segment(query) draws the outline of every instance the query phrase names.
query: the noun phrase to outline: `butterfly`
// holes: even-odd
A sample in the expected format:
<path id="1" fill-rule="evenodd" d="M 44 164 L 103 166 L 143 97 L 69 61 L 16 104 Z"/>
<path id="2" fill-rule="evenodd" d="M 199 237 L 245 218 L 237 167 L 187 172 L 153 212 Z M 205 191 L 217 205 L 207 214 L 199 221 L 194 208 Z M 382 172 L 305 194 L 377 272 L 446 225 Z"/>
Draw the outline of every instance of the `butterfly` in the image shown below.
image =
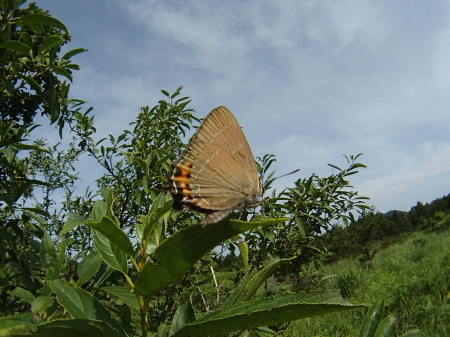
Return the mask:
<path id="1" fill-rule="evenodd" d="M 205 118 L 188 146 L 181 154 L 179 159 L 172 167 L 172 172 L 169 178 L 170 184 L 169 188 L 174 201 L 173 207 L 180 210 L 186 208 L 208 214 L 201 222 L 203 226 L 219 222 L 225 218 L 237 209 L 244 209 L 257 205 L 262 193 L 262 189 L 255 162 L 249 145 L 235 117 L 226 107 L 221 106 L 212 110 Z"/>

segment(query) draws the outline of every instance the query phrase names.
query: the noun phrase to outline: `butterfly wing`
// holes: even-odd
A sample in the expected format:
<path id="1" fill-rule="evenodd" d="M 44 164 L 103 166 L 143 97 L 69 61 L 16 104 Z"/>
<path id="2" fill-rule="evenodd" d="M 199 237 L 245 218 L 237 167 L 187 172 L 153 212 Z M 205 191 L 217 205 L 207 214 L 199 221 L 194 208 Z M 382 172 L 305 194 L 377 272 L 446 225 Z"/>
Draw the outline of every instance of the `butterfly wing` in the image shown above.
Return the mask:
<path id="1" fill-rule="evenodd" d="M 251 150 L 237 121 L 230 111 L 224 107 L 217 107 L 204 120 L 188 147 L 182 154 L 178 162 L 174 165 L 174 169 L 171 177 L 172 185 L 171 191 L 173 195 L 175 208 L 189 208 L 208 213 L 207 223 L 217 222 L 235 209 L 240 209 L 255 204 L 259 197 L 261 192 L 257 170 Z"/>

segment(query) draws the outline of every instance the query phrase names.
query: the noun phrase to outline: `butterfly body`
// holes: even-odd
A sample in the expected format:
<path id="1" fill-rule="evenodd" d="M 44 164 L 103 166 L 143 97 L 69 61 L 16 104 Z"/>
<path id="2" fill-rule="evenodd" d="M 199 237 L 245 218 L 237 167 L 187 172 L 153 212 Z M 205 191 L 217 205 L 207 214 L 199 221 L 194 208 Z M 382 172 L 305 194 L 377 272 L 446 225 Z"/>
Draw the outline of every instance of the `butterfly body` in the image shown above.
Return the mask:
<path id="1" fill-rule="evenodd" d="M 237 121 L 231 112 L 226 107 L 218 107 L 210 112 L 198 129 L 196 134 L 186 149 L 182 153 L 179 160 L 173 166 L 173 170 L 169 179 L 171 183 L 170 189 L 174 200 L 174 208 L 179 209 L 188 208 L 208 214 L 201 224 L 204 225 L 219 222 L 236 209 L 243 209 L 257 204 L 261 195 L 261 187 L 253 156 L 247 141 Z"/>

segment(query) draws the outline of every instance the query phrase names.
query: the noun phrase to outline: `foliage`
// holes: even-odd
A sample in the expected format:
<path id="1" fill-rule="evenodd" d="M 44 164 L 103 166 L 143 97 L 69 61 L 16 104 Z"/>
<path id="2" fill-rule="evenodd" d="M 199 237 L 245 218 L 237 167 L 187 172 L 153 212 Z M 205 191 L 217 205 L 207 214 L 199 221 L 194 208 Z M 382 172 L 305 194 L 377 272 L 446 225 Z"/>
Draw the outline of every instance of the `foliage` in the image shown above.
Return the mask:
<path id="1" fill-rule="evenodd" d="M 245 240 L 255 253 L 252 257 L 252 265 L 257 266 L 270 256 L 281 258 L 296 257 L 283 269 L 282 274 L 292 276 L 292 291 L 307 290 L 309 289 L 302 287 L 302 279 L 309 278 L 307 270 L 312 263 L 317 263 L 322 257 L 326 250 L 318 241 L 323 232 L 329 230 L 334 222 L 345 222 L 354 220 L 354 212 L 361 214 L 369 208 L 364 202 L 369 198 L 359 196 L 352 188 L 348 177 L 357 173 L 360 168 L 365 168 L 364 164 L 356 162 L 359 156 L 346 157 L 349 168 L 343 169 L 335 165 L 329 164 L 338 173 L 333 173 L 328 177 L 322 178 L 314 174 L 311 177 L 297 180 L 293 188 L 288 188 L 277 195 L 272 192 L 272 197 L 265 201 L 265 213 L 273 217 L 289 216 L 290 220 L 274 227 L 260 228 L 246 235 Z M 274 160 L 273 156 L 265 156 L 261 161 L 260 171 L 263 178 Z M 273 181 L 273 173 L 268 176 L 263 188 L 268 189 Z"/>
<path id="2" fill-rule="evenodd" d="M 61 241 L 56 251 L 49 234 L 45 234 L 40 246 L 40 255 L 48 289 L 40 296 L 35 296 L 27 290 L 19 287 L 14 290 L 13 295 L 18 297 L 30 305 L 34 314 L 42 322 L 46 322 L 48 317 L 63 318 L 65 310 L 75 319 L 83 319 L 81 328 L 92 320 L 102 321 L 101 329 L 112 327 L 117 335 L 136 334 L 148 335 L 147 309 L 153 296 L 180 278 L 204 255 L 216 245 L 228 238 L 262 225 L 266 226 L 287 219 L 269 220 L 262 222 L 248 222 L 230 221 L 205 227 L 191 226 L 174 234 L 160 243 L 151 258 L 145 253 L 146 241 L 153 241 L 154 233 L 159 231 L 161 218 L 170 210 L 161 202 L 158 208 L 153 208 L 147 216 L 149 221 L 138 229 L 139 249 L 135 250 L 130 240 L 119 227 L 118 219 L 112 212 L 113 199 L 112 190 L 102 192 L 104 199 L 96 201 L 89 221 L 75 215 L 69 218 L 61 233 L 64 234 L 81 224 L 89 226 L 93 231 L 95 248 L 101 259 L 93 259 L 89 255 L 89 263 L 103 260 L 108 266 L 96 284 L 94 293 L 84 290 L 81 283 L 76 284 L 58 279 L 65 262 L 65 241 Z M 247 278 L 235 291 L 234 295 L 221 305 L 221 310 L 214 311 L 196 320 L 192 312 L 192 308 L 186 311 L 186 306 L 180 306 L 170 328 L 170 336 L 203 336 L 231 331 L 254 328 L 265 325 L 282 323 L 294 319 L 343 310 L 357 308 L 342 300 L 336 292 L 301 294 L 288 293 L 272 298 L 250 301 L 256 291 L 273 272 L 280 262 L 275 262 L 258 273 Z M 40 323 L 27 324 L 28 330 L 24 329 L 24 321 L 11 318 L 0 323 L 4 332 L 7 326 L 10 333 L 43 335 Z M 111 268 L 122 274 L 128 286 L 100 287 L 105 278 L 111 273 Z M 80 282 L 84 282 L 94 275 L 98 267 L 98 263 L 95 268 L 82 268 L 78 270 Z M 132 321 L 126 322 L 123 317 L 116 317 L 120 301 L 126 305 Z M 97 291 L 106 292 L 113 297 L 108 302 L 95 295 Z M 58 322 L 62 329 L 70 329 L 72 322 L 66 320 Z M 128 260 L 134 271 L 130 271 Z M 134 294 L 130 294 L 130 289 L 134 289 Z M 113 298 L 120 299 L 118 304 Z M 141 260 L 134 260 L 137 255 Z M 88 265 L 82 261 L 80 265 Z M 132 277 L 136 272 L 138 277 Z"/>
<path id="3" fill-rule="evenodd" d="M 171 165 L 184 146 L 182 138 L 196 118 L 188 107 L 189 97 L 180 97 L 181 87 L 171 94 L 162 90 L 164 97 L 154 108 L 144 107 L 129 131 L 97 141 L 92 138 L 96 130 L 89 108 L 82 113 L 83 100 L 68 99 L 73 70 L 79 69 L 70 59 L 85 50 L 79 47 L 60 56 L 61 47 L 71 39 L 64 24 L 33 4 L 23 9 L 23 1 L 0 0 L 0 39 L 0 79 L 2 120 L 0 124 L 1 233 L 2 237 L 0 279 L 2 316 L 0 328 L 1 335 L 55 335 L 60 334 L 104 336 L 146 335 L 150 332 L 163 336 L 201 336 L 247 330 L 268 332 L 291 320 L 362 307 L 349 304 L 335 291 L 311 291 L 307 293 L 282 292 L 272 297 L 258 298 L 254 296 L 274 272 L 299 274 L 300 265 L 312 280 L 319 276 L 316 261 L 322 249 L 315 239 L 334 221 L 354 218 L 353 211 L 364 211 L 364 198 L 353 191 L 347 178 L 365 165 L 356 162 L 357 157 L 348 157 L 349 169 L 332 166 L 338 172 L 325 179 L 317 176 L 297 181 L 295 187 L 286 190 L 268 200 L 264 208 L 270 218 L 255 217 L 250 223 L 244 217 L 205 227 L 196 225 L 201 215 L 172 211 L 170 197 L 162 192 Z M 87 190 L 83 198 L 73 195 L 77 179 L 74 164 L 85 153 L 94 158 L 104 173 L 96 180 L 101 199 L 93 201 L 97 194 Z M 74 137 L 68 149 L 60 149 L 59 144 L 51 145 L 44 139 L 27 144 L 37 126 L 32 123 L 39 112 L 58 126 L 60 138 L 64 126 L 68 125 Z M 222 252 L 238 247 L 244 266 L 230 287 L 220 288 L 213 269 L 221 262 Z M 269 154 L 261 160 L 260 170 L 267 190 L 274 179 L 269 169 L 275 158 Z M 208 282 L 213 285 L 213 291 L 206 291 Z M 220 244 L 222 251 L 210 253 Z"/>
<path id="4" fill-rule="evenodd" d="M 24 1 L 10 0 L 2 0 L 0 4 L 0 109 L 2 117 L 0 121 L 0 180 L 1 224 L 0 233 L 2 240 L 0 251 L 0 265 L 4 266 L 0 280 L 1 289 L 0 302 L 4 314 L 23 309 L 24 305 L 10 299 L 9 294 L 16 286 L 23 287 L 36 294 L 42 286 L 39 281 L 42 271 L 42 262 L 40 258 L 39 241 L 43 239 L 45 230 L 55 233 L 58 226 L 63 224 L 59 214 L 51 213 L 51 194 L 58 189 L 69 187 L 76 178 L 69 173 L 71 164 L 75 159 L 76 154 L 61 152 L 54 158 L 51 151 L 56 147 L 48 148 L 44 142 L 27 143 L 39 125 L 33 124 L 34 117 L 39 113 L 49 117 L 51 123 L 58 123 L 60 134 L 65 123 L 71 123 L 71 112 L 80 105 L 80 101 L 68 98 L 69 84 L 61 79 L 72 80 L 72 71 L 79 68 L 70 59 L 85 49 L 74 49 L 60 56 L 61 47 L 70 39 L 67 28 L 59 21 L 32 4 L 25 8 L 19 7 Z M 36 187 L 41 187 L 45 190 L 42 198 L 36 192 Z"/>
<path id="5" fill-rule="evenodd" d="M 79 138 L 83 140 L 83 149 L 96 160 L 98 164 L 104 168 L 105 172 L 97 181 L 98 188 L 112 187 L 116 193 L 117 202 L 115 211 L 122 227 L 130 229 L 134 224 L 136 215 L 143 213 L 150 207 L 154 199 L 164 187 L 166 175 L 170 172 L 171 164 L 176 158 L 184 145 L 181 138 L 194 120 L 198 122 L 198 118 L 194 117 L 191 109 L 186 108 L 190 101 L 188 97 L 178 98 L 182 87 L 179 87 L 172 95 L 162 89 L 162 93 L 171 101 L 160 100 L 158 105 L 150 109 L 148 106 L 141 109 L 132 131 L 126 130 L 116 137 L 112 135 L 95 142 L 89 135 L 96 131 L 91 120 L 86 121 L 83 132 L 77 131 Z M 87 130 L 91 130 L 88 136 L 83 133 Z M 107 141 L 110 144 L 104 145 Z"/>
<path id="6" fill-rule="evenodd" d="M 78 70 L 78 65 L 71 63 L 71 57 L 86 50 L 80 48 L 69 51 L 60 58 L 59 53 L 62 46 L 70 40 L 70 36 L 64 24 L 33 4 L 30 4 L 28 8 L 23 9 L 19 6 L 25 1 L 11 0 L 5 0 L 0 3 L 1 18 L 0 23 L 0 65 L 0 87 L 2 94 L 0 101 L 0 109 L 3 121 L 12 121 L 24 125 L 30 125 L 38 111 L 49 117 L 52 123 L 57 122 L 61 130 L 64 125 L 71 117 L 70 105 L 74 103 L 67 98 L 70 86 L 66 81 L 60 81 L 59 76 L 72 82 L 72 70 Z"/>

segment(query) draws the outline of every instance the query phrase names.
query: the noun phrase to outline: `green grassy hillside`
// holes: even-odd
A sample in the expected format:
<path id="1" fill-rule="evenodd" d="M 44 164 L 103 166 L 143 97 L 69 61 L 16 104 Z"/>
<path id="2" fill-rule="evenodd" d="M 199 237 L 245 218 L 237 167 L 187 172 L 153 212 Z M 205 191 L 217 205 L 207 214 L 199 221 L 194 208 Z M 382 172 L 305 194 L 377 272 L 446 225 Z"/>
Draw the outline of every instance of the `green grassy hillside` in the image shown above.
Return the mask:
<path id="1" fill-rule="evenodd" d="M 388 248 L 377 253 L 370 264 L 361 263 L 358 259 L 347 259 L 324 267 L 325 272 L 336 276 L 326 281 L 325 288 L 339 288 L 346 299 L 353 303 L 364 303 L 370 305 L 380 298 L 384 299 L 385 305 L 384 317 L 391 313 L 398 318 L 396 337 L 410 329 L 419 328 L 431 337 L 441 337 L 450 336 L 450 231 L 438 233 L 415 233 L 402 243 L 393 245 Z M 303 320 L 294 322 L 283 332 L 283 336 L 358 336 L 361 323 L 367 310 L 359 310 Z"/>

